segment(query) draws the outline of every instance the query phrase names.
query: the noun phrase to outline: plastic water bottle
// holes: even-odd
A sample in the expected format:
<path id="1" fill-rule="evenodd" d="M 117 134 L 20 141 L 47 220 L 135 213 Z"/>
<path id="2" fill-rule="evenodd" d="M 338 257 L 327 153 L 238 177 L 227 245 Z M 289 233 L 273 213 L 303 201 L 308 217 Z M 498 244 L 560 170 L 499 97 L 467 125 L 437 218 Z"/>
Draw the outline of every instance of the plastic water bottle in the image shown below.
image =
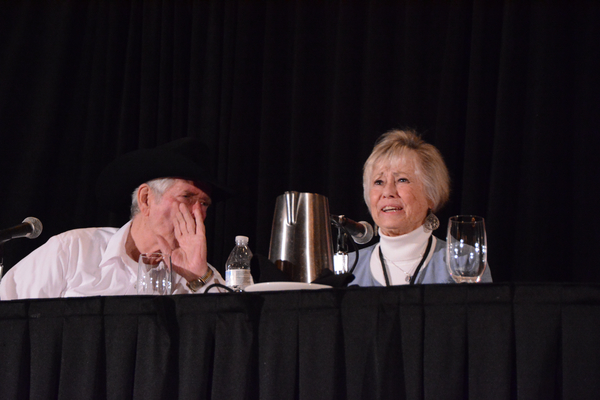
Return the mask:
<path id="1" fill-rule="evenodd" d="M 249 238 L 245 236 L 236 236 L 235 241 L 236 245 L 233 249 L 228 258 L 226 264 L 226 285 L 235 290 L 242 290 L 249 285 L 253 284 L 253 280 L 250 268 L 252 253 L 248 245 Z"/>

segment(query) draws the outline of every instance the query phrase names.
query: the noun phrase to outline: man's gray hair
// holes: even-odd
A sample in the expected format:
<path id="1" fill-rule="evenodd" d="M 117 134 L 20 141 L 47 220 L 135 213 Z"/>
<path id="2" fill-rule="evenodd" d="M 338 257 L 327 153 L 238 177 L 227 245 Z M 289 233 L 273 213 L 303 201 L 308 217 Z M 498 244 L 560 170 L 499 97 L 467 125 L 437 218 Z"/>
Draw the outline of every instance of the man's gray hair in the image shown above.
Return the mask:
<path id="1" fill-rule="evenodd" d="M 162 196 L 176 181 L 174 178 L 159 178 L 146 182 L 146 183 L 157 197 L 159 201 Z M 131 215 L 130 218 L 133 219 L 140 211 L 139 205 L 137 199 L 137 195 L 140 185 L 133 191 L 132 196 L 132 202 L 130 210 Z"/>

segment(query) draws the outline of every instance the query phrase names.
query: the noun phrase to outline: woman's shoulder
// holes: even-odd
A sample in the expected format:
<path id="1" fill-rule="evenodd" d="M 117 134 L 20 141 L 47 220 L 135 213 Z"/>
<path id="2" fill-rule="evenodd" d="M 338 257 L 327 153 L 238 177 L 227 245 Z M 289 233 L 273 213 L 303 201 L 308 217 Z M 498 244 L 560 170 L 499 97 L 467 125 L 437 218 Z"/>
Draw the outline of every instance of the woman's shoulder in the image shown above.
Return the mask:
<path id="1" fill-rule="evenodd" d="M 351 270 L 356 260 L 356 265 L 352 271 L 355 278 L 349 285 L 370 286 L 381 286 L 372 276 L 370 268 L 370 262 L 373 251 L 377 248 L 377 242 L 371 245 L 363 248 L 358 251 L 349 254 L 349 267 Z M 358 260 L 355 259 L 358 254 Z"/>
<path id="2" fill-rule="evenodd" d="M 365 259 L 371 258 L 370 257 L 370 255 L 374 250 L 378 244 L 378 242 L 376 242 L 371 245 L 362 248 L 357 251 L 355 251 L 348 253 L 349 261 L 352 263 L 357 256 L 358 254 L 359 262 L 366 260 Z"/>

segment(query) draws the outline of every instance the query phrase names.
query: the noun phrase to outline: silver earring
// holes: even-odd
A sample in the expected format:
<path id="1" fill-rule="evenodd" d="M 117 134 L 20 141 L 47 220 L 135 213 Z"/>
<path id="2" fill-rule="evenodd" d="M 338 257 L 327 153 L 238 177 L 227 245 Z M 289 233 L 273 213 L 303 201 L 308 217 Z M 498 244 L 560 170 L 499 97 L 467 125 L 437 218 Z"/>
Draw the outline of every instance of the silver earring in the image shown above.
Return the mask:
<path id="1" fill-rule="evenodd" d="M 424 224 L 424 228 L 429 231 L 433 231 L 439 228 L 440 224 L 440 222 L 436 215 L 430 210 L 425 220 Z"/>

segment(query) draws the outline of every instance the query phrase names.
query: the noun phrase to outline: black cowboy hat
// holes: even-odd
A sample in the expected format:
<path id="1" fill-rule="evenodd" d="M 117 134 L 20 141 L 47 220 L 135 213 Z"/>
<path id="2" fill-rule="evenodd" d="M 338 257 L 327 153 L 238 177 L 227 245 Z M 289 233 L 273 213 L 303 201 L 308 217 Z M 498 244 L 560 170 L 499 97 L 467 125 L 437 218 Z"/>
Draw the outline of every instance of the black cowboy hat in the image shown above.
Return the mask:
<path id="1" fill-rule="evenodd" d="M 96 186 L 96 192 L 99 202 L 112 211 L 121 212 L 130 208 L 132 191 L 140 185 L 153 179 L 170 177 L 196 181 L 208 184 L 211 188 L 210 196 L 213 202 L 217 202 L 232 196 L 234 192 L 219 183 L 210 168 L 210 152 L 207 146 L 197 138 L 187 137 L 169 142 L 151 149 L 142 149 L 127 153 L 108 164 L 99 176 Z"/>

